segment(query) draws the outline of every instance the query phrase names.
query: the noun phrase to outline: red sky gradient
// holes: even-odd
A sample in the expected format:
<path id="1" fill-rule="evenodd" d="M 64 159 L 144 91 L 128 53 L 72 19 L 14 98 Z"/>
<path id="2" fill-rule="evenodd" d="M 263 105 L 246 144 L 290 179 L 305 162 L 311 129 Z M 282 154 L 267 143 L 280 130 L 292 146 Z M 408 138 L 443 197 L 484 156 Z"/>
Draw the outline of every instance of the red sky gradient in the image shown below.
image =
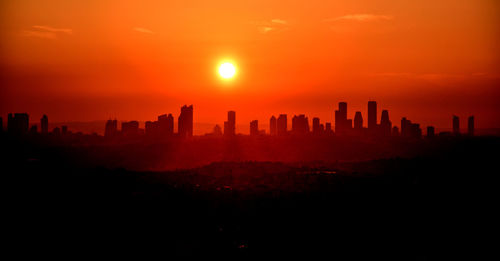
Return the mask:
<path id="1" fill-rule="evenodd" d="M 119 120 L 154 120 L 158 114 L 172 113 L 177 117 L 183 104 L 194 104 L 195 122 L 223 124 L 228 110 L 236 110 L 238 124 L 246 124 L 255 118 L 266 124 L 273 113 L 303 114 L 333 123 L 333 113 L 339 101 L 348 101 L 349 117 L 353 118 L 355 110 L 362 110 L 366 125 L 367 100 L 378 100 L 380 111 L 388 108 L 392 122 L 399 126 L 402 115 L 425 126 L 431 124 L 439 128 L 451 127 L 451 114 L 461 115 L 464 128 L 467 116 L 475 114 L 478 128 L 500 128 L 500 2 L 493 0 L 431 0 L 409 1 L 392 0 L 286 1 L 255 0 L 246 2 L 230 0 L 198 1 L 142 1 L 78 0 L 40 1 L 13 0 L 0 2 L 0 115 L 5 119 L 8 112 L 28 112 L 35 122 L 46 112 L 52 122 L 104 120 L 115 117 Z M 216 65 L 224 59 L 232 59 L 238 67 L 237 78 L 225 83 L 216 75 Z"/>

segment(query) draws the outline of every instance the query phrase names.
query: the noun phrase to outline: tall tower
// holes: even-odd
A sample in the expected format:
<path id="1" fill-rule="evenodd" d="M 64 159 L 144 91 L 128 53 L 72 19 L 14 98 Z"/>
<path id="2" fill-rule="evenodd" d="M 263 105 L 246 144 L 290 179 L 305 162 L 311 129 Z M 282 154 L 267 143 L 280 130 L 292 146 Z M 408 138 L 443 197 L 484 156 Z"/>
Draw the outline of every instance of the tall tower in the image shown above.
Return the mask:
<path id="1" fill-rule="evenodd" d="M 474 136 L 474 131 L 475 127 L 474 120 L 474 116 L 470 116 L 468 119 L 468 135 L 470 136 Z"/>
<path id="2" fill-rule="evenodd" d="M 287 133 L 287 115 L 285 114 L 280 114 L 277 120 L 277 134 L 281 136 L 286 135 Z"/>
<path id="3" fill-rule="evenodd" d="M 47 134 L 48 132 L 48 119 L 47 115 L 44 114 L 41 119 L 40 121 L 41 131 L 42 134 Z"/>
<path id="4" fill-rule="evenodd" d="M 270 119 L 270 135 L 273 136 L 277 135 L 277 120 L 275 116 L 273 115 Z"/>
<path id="5" fill-rule="evenodd" d="M 236 119 L 236 115 L 235 111 L 228 111 L 228 119 L 224 124 L 224 135 L 229 136 L 235 136 L 235 129 Z"/>
<path id="6" fill-rule="evenodd" d="M 184 105 L 181 109 L 181 113 L 179 117 L 178 118 L 178 132 L 181 137 L 192 137 L 193 135 L 193 105 L 188 106 Z"/>
<path id="7" fill-rule="evenodd" d="M 371 130 L 375 130 L 377 126 L 377 102 L 375 101 L 368 101 L 368 129 Z"/>
<path id="8" fill-rule="evenodd" d="M 362 115 L 360 111 L 358 111 L 355 113 L 354 122 L 354 129 L 362 129 L 363 127 L 363 120 Z"/>
<path id="9" fill-rule="evenodd" d="M 453 134 L 456 135 L 460 135 L 459 118 L 458 116 L 453 115 Z"/>
<path id="10" fill-rule="evenodd" d="M 255 136 L 259 135 L 258 122 L 258 120 L 254 120 L 250 122 L 250 135 Z"/>

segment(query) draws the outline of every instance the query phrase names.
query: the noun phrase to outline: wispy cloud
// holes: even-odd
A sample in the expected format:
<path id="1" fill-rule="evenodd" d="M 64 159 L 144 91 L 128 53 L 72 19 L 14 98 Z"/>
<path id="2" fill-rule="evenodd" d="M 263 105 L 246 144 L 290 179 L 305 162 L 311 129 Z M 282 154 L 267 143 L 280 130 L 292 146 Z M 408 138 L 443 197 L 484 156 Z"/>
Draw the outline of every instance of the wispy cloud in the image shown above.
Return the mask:
<path id="1" fill-rule="evenodd" d="M 289 23 L 285 20 L 279 19 L 272 19 L 271 21 L 272 23 L 281 24 L 285 25 Z"/>
<path id="2" fill-rule="evenodd" d="M 374 21 L 382 21 L 393 20 L 393 16 L 386 15 L 366 14 L 348 14 L 350 15 L 346 15 L 333 18 L 325 19 L 325 22 L 340 21 L 344 20 L 351 21 L 365 22 Z"/>
<path id="3" fill-rule="evenodd" d="M 62 28 L 56 28 L 48 26 L 37 25 L 33 25 L 32 28 L 37 29 L 41 31 L 43 31 L 55 33 L 60 33 L 71 34 L 73 33 L 72 29 Z"/>
<path id="4" fill-rule="evenodd" d="M 64 28 L 57 28 L 48 26 L 40 25 L 35 25 L 30 28 L 32 29 L 24 30 L 22 33 L 23 36 L 28 37 L 33 37 L 47 39 L 55 39 L 57 38 L 59 34 L 63 34 L 70 35 L 73 33 L 72 29 Z"/>
<path id="5" fill-rule="evenodd" d="M 281 19 L 275 18 L 275 19 L 260 21 L 255 21 L 251 22 L 251 23 L 256 25 L 259 32 L 263 34 L 266 34 L 271 32 L 280 31 L 284 31 L 288 29 L 288 21 Z"/>
<path id="6" fill-rule="evenodd" d="M 152 34 L 154 34 L 154 32 L 148 29 L 140 27 L 134 27 L 133 30 L 141 33 Z"/>

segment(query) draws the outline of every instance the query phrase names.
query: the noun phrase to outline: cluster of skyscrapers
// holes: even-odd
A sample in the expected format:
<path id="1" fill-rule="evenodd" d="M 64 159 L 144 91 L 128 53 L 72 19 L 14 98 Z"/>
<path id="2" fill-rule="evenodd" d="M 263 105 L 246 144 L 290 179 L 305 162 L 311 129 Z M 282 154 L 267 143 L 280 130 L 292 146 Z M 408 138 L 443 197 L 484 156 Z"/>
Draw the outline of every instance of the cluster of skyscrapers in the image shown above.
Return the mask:
<path id="1" fill-rule="evenodd" d="M 399 136 L 411 138 L 422 138 L 422 129 L 418 123 L 413 123 L 404 116 L 401 121 L 401 130 L 390 121 L 388 110 L 382 110 L 379 123 L 377 119 L 377 101 L 368 101 L 368 117 L 367 127 L 364 127 L 363 117 L 361 111 L 356 111 L 353 119 L 348 119 L 348 106 L 346 102 L 338 102 L 338 109 L 334 111 L 335 132 L 330 122 L 321 123 L 320 118 L 312 118 L 312 131 L 310 127 L 308 117 L 303 114 L 293 116 L 291 122 L 291 130 L 288 129 L 288 114 L 280 114 L 277 118 L 273 115 L 269 122 L 269 136 L 306 135 L 326 136 L 330 135 L 345 136 L 365 136 L 380 137 Z M 144 129 L 139 128 L 139 121 L 127 121 L 121 123 L 121 130 L 118 130 L 118 120 L 108 120 L 105 125 L 105 137 L 131 137 L 143 134 L 153 137 L 170 137 L 176 135 L 184 138 L 193 137 L 193 105 L 183 105 L 178 120 L 178 128 L 177 135 L 174 131 L 174 117 L 171 113 L 158 116 L 156 121 L 146 121 Z M 8 121 L 7 130 L 11 133 L 37 133 L 37 125 L 30 126 L 29 117 L 27 113 L 8 114 Z M 236 135 L 236 111 L 229 111 L 222 131 L 218 124 L 210 135 L 231 137 Z M 265 135 L 265 131 L 259 129 L 259 120 L 252 120 L 250 124 L 250 136 Z M 48 117 L 44 114 L 40 121 L 40 133 L 45 134 L 49 133 L 48 122 Z M 453 116 L 453 135 L 460 135 L 459 116 Z M 469 116 L 468 121 L 468 135 L 474 135 L 474 116 Z M 64 134 L 68 133 L 67 125 L 60 128 L 54 128 L 52 132 L 56 134 Z M 427 126 L 427 136 L 432 137 L 436 135 L 434 126 Z M 0 117 L 0 131 L 3 131 L 3 121 Z"/>

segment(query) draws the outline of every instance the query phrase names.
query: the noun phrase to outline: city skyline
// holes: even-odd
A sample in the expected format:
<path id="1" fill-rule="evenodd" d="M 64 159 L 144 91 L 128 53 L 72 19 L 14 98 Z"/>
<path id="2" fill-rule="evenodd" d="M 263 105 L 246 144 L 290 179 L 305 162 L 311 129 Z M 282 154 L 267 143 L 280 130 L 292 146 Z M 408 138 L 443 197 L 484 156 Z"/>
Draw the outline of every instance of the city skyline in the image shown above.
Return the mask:
<path id="1" fill-rule="evenodd" d="M 222 134 L 227 137 L 243 134 L 247 134 L 251 136 L 264 135 L 277 136 L 310 134 L 315 135 L 358 136 L 385 137 L 398 136 L 419 138 L 423 136 L 432 137 L 439 134 L 447 135 L 452 134 L 456 136 L 463 134 L 471 136 L 475 134 L 476 125 L 474 115 L 468 115 L 467 120 L 467 126 L 460 128 L 460 117 L 452 115 L 451 131 L 444 131 L 436 132 L 436 127 L 432 125 L 424 126 L 413 122 L 406 117 L 402 117 L 399 125 L 394 124 L 390 119 L 388 110 L 384 110 L 378 115 L 378 105 L 376 101 L 371 100 L 367 102 L 368 121 L 364 123 L 362 111 L 354 112 L 354 119 L 348 119 L 348 102 L 338 102 L 338 110 L 334 110 L 334 120 L 329 122 L 317 117 L 310 119 L 304 114 L 293 115 L 292 120 L 288 122 L 288 114 L 272 115 L 269 119 L 269 125 L 263 129 L 259 128 L 259 120 L 253 120 L 249 122 L 248 133 L 237 131 L 236 111 L 227 111 L 227 120 L 222 123 L 223 129 L 216 123 L 211 132 L 193 134 L 194 126 L 194 105 L 183 105 L 176 124 L 172 113 L 159 115 L 156 121 L 145 121 L 141 129 L 139 121 L 121 121 L 121 129 L 118 128 L 118 122 L 117 118 L 107 120 L 104 129 L 103 135 L 109 137 L 120 135 L 124 137 L 136 136 L 140 134 L 154 137 L 171 136 L 176 135 L 185 138 L 194 136 L 213 135 L 218 136 Z M 49 123 L 47 115 L 43 115 L 38 125 L 29 120 L 29 113 L 9 113 L 6 130 L 13 133 L 38 133 L 37 128 L 40 127 L 40 133 L 45 134 L 49 133 Z M 53 128 L 52 133 L 57 133 L 62 130 L 63 134 L 68 132 L 68 125 Z M 0 116 L 0 130 L 3 130 L 3 120 Z M 261 126 L 266 126 L 264 122 Z"/>

